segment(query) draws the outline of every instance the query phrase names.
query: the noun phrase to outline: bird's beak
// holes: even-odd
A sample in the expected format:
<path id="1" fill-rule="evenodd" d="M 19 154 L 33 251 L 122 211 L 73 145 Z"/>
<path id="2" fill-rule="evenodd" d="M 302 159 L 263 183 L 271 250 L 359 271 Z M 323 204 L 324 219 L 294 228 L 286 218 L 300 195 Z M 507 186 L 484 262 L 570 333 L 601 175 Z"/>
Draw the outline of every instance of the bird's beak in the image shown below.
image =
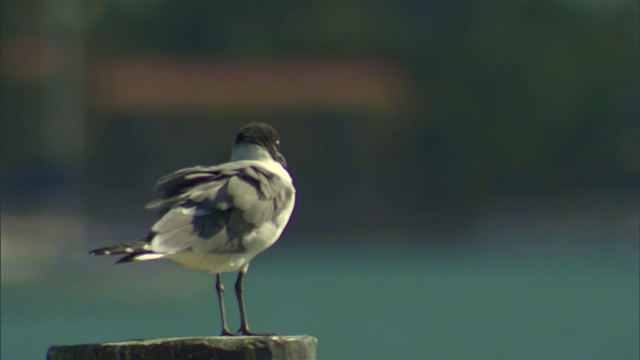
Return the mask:
<path id="1" fill-rule="evenodd" d="M 280 164 L 281 162 L 282 166 L 286 168 L 287 167 L 287 163 L 285 157 L 279 152 L 277 152 L 276 155 L 276 159 Z"/>

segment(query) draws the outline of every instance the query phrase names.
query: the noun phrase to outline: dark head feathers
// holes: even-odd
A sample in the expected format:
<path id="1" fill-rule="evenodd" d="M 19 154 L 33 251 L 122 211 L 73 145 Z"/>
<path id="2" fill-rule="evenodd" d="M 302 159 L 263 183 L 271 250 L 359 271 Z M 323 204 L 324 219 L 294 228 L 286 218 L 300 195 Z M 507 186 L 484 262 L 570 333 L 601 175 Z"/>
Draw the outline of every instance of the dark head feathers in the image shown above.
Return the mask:
<path id="1" fill-rule="evenodd" d="M 236 138 L 235 144 L 254 144 L 265 148 L 271 155 L 273 159 L 279 162 L 286 167 L 286 161 L 283 155 L 279 152 L 280 142 L 279 137 L 275 129 L 268 124 L 257 122 L 252 122 L 241 128 Z"/>
<path id="2" fill-rule="evenodd" d="M 241 128 L 236 139 L 236 144 L 245 143 L 249 143 L 259 145 L 266 148 L 272 147 L 279 148 L 279 137 L 274 128 L 267 124 L 256 122 L 252 122 Z"/>

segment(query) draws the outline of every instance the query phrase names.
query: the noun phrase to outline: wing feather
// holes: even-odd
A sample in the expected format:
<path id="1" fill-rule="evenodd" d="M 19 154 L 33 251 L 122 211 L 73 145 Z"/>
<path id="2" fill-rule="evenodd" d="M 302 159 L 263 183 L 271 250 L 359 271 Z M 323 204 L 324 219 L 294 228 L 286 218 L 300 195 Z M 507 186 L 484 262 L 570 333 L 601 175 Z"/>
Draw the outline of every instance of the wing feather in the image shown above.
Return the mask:
<path id="1" fill-rule="evenodd" d="M 233 207 L 244 210 L 249 208 L 255 204 L 259 199 L 258 191 L 261 189 L 256 187 L 256 186 L 245 178 L 240 176 L 234 176 L 229 179 L 227 189 L 227 193 L 232 199 Z"/>
<path id="2" fill-rule="evenodd" d="M 185 225 L 167 232 L 155 234 L 151 242 L 151 250 L 157 253 L 167 253 L 171 254 L 189 248 L 192 244 L 192 237 L 193 233 L 190 225 Z"/>
<path id="3" fill-rule="evenodd" d="M 192 222 L 195 215 L 196 209 L 195 207 L 181 207 L 183 206 L 174 208 L 168 212 L 158 221 L 154 224 L 151 230 L 156 233 L 163 234 L 174 230 L 190 224 Z"/>
<path id="4" fill-rule="evenodd" d="M 269 172 L 254 166 L 237 166 L 196 167 L 184 169 L 160 179 L 155 189 L 164 192 L 164 198 L 152 202 L 146 207 L 161 210 L 163 215 L 151 229 L 155 234 L 152 241 L 152 249 L 157 252 L 172 253 L 189 248 L 196 252 L 229 253 L 241 253 L 246 251 L 242 237 L 267 222 L 276 219 L 276 210 L 289 194 L 283 194 L 285 187 L 281 179 Z"/>
<path id="5" fill-rule="evenodd" d="M 268 220 L 273 216 L 274 212 L 274 201 L 269 199 L 264 200 L 255 202 L 250 208 L 244 210 L 243 216 L 245 221 L 251 224 L 260 224 Z"/>

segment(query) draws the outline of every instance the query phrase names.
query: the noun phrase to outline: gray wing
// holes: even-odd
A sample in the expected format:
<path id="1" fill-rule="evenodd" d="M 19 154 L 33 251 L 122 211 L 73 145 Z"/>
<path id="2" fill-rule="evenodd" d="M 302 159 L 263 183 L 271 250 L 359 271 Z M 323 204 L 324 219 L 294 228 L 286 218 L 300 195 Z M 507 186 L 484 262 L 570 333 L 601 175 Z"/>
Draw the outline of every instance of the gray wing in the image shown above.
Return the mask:
<path id="1" fill-rule="evenodd" d="M 156 190 L 164 191 L 164 198 L 150 203 L 147 208 L 161 210 L 161 217 L 152 228 L 152 236 L 151 247 L 153 251 L 163 253 L 173 253 L 190 248 L 193 252 L 232 253 L 241 253 L 247 250 L 242 243 L 242 236 L 264 223 L 277 217 L 282 204 L 293 194 L 279 177 L 255 166 L 222 166 L 208 168 L 198 167 L 182 170 L 161 179 L 156 186 Z"/>

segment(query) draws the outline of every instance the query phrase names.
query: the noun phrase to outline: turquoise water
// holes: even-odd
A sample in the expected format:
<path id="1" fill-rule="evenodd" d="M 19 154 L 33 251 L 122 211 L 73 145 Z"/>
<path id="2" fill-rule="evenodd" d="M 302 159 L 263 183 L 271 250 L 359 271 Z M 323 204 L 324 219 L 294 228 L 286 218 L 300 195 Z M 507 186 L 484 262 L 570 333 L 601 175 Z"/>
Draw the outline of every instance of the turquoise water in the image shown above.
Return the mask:
<path id="1" fill-rule="evenodd" d="M 293 250 L 279 245 L 254 260 L 245 284 L 250 324 L 254 330 L 274 332 L 285 335 L 308 334 L 319 338 L 318 359 L 638 359 L 639 353 L 638 251 L 585 251 L 511 250 L 467 247 L 431 248 L 417 245 L 380 247 L 372 245 L 368 250 L 331 246 L 301 246 Z M 213 276 L 162 262 L 111 266 L 112 258 L 93 258 L 81 267 L 59 268 L 44 280 L 2 285 L 2 359 L 43 359 L 49 345 L 73 344 L 170 337 L 214 335 L 220 332 Z M 235 301 L 230 290 L 226 300 L 233 327 L 238 327 Z M 223 278 L 231 290 L 235 275 L 229 274 Z"/>

